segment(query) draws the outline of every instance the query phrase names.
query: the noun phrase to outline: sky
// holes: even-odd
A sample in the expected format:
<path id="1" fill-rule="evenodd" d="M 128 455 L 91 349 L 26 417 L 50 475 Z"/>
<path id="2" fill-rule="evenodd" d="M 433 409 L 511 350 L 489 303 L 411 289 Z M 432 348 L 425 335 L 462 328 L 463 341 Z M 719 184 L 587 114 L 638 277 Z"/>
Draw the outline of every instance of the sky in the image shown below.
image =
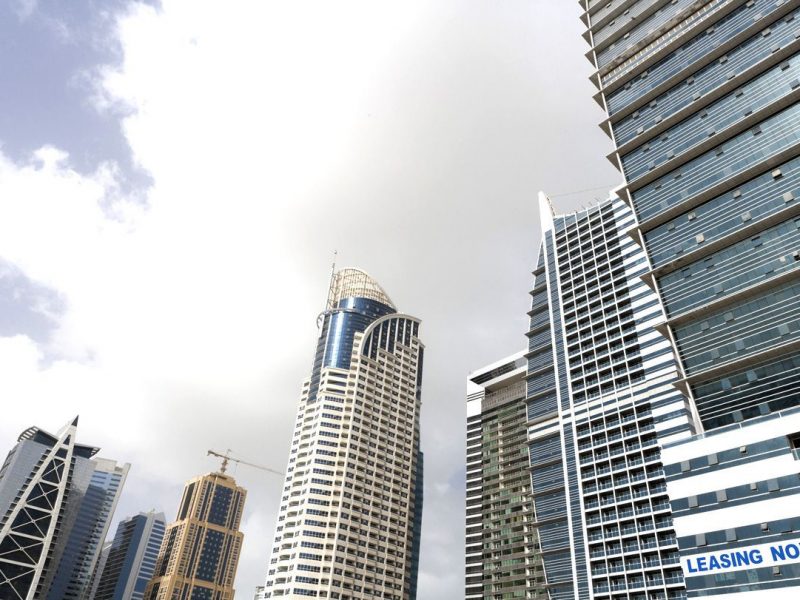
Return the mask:
<path id="1" fill-rule="evenodd" d="M 244 460 L 284 470 L 301 382 L 309 373 L 317 336 L 316 317 L 323 308 L 334 249 L 340 266 L 361 267 L 381 283 L 401 311 L 419 317 L 426 351 L 421 432 L 426 476 L 419 600 L 463 599 L 464 555 L 465 388 L 468 372 L 524 348 L 530 285 L 539 239 L 536 193 L 544 189 L 563 213 L 600 198 L 621 179 L 605 157 L 612 144 L 597 126 L 604 114 L 594 100 L 578 3 L 540 0 L 307 1 L 213 0 L 11 0 L 0 4 L 0 380 L 0 454 L 11 448 L 20 432 L 33 424 L 53 432 L 79 413 L 79 441 L 102 447 L 101 456 L 133 464 L 115 518 L 157 508 L 173 520 L 185 480 L 218 467 L 205 451 L 230 449 Z M 237 600 L 251 599 L 254 587 L 263 583 L 283 480 L 242 465 L 233 474 L 249 492 L 242 528 L 246 537 L 236 582 Z"/>

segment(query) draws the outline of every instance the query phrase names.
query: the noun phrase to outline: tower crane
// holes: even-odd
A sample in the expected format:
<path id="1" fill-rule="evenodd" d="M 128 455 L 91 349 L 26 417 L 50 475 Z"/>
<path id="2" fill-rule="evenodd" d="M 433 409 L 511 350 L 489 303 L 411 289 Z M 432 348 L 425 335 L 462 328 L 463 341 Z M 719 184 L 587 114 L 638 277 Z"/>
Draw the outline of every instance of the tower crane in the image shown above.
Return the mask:
<path id="1" fill-rule="evenodd" d="M 224 474 L 228 466 L 229 461 L 252 467 L 278 475 L 282 476 L 286 475 L 279 471 L 266 467 L 231 457 L 231 451 L 229 448 L 225 454 L 210 450 L 207 451 L 207 456 L 212 456 L 223 459 L 222 460 L 220 472 Z"/>

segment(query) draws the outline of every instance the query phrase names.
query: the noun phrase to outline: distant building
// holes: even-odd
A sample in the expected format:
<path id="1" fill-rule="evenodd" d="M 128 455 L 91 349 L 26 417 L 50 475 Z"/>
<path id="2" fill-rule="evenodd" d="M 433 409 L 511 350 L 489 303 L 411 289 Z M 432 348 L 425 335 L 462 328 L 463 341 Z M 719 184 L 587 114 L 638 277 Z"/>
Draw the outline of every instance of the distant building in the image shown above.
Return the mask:
<path id="1" fill-rule="evenodd" d="M 409 600 L 415 599 L 422 509 L 422 459 L 419 442 L 423 346 L 418 336 L 420 320 L 398 312 L 392 301 L 376 281 L 359 269 L 341 269 L 332 278 L 326 310 L 319 316 L 320 334 L 310 377 L 305 381 L 299 403 L 275 535 L 264 591 L 264 598 L 323 598 Z"/>
<path id="2" fill-rule="evenodd" d="M 471 373 L 467 385 L 466 562 L 466 599 L 501 598 L 533 598 L 548 599 L 533 506 L 528 448 L 526 386 L 527 361 L 523 351 Z"/>
<path id="3" fill-rule="evenodd" d="M 136 515 L 128 518 L 119 523 L 114 539 L 109 549 L 105 565 L 99 579 L 97 589 L 91 600 L 142 600 L 148 582 L 152 579 L 166 527 L 166 521 L 163 513 L 149 512 Z"/>
<path id="4" fill-rule="evenodd" d="M 97 592 L 102 574 L 104 570 L 112 544 L 111 541 L 106 540 L 103 544 L 92 577 L 87 598 L 89 600 L 93 600 Z"/>
<path id="5" fill-rule="evenodd" d="M 79 504 L 70 503 L 77 511 L 74 523 L 70 530 L 63 553 L 53 573 L 52 583 L 48 586 L 47 600 L 82 600 L 88 596 L 95 568 L 100 555 L 102 544 L 106 537 L 130 464 L 119 465 L 114 461 L 98 458 L 92 461 L 95 467 L 87 487 Z"/>
<path id="6" fill-rule="evenodd" d="M 16 445 L 9 453 L 0 471 L 0 599 L 20 600 L 80 598 L 88 592 L 103 539 L 112 515 L 129 466 L 102 459 L 93 459 L 99 448 L 76 443 L 77 418 L 54 435 L 33 426 L 21 434 Z"/>
<path id="7" fill-rule="evenodd" d="M 168 526 L 159 552 L 153 578 L 147 586 L 144 596 L 145 600 L 172 600 L 176 598 L 191 600 L 234 600 L 234 580 L 241 550 L 243 535 L 239 530 L 246 494 L 246 490 L 237 486 L 233 477 L 220 473 L 211 473 L 187 481 L 179 508 L 177 520 Z"/>

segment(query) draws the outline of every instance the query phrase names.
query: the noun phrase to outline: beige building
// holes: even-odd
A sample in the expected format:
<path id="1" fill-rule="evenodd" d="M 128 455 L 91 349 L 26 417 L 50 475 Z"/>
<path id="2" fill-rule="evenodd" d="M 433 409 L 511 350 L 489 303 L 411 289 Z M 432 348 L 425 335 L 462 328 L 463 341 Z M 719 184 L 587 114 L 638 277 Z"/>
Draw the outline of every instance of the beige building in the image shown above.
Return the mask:
<path id="1" fill-rule="evenodd" d="M 246 491 L 237 485 L 233 478 L 222 473 L 211 473 L 190 480 L 185 486 L 176 521 L 167 527 L 157 561 L 154 576 L 148 585 L 144 596 L 145 600 L 172 600 L 176 598 L 191 600 L 234 600 L 234 581 L 242 545 L 243 535 L 239 530 L 246 495 Z"/>
<path id="2" fill-rule="evenodd" d="M 305 381 L 299 403 L 280 509 L 263 598 L 331 598 L 345 600 L 368 598 L 408 600 L 415 598 L 422 502 L 422 460 L 419 445 L 419 417 L 423 346 L 418 337 L 419 319 L 398 313 L 393 303 L 380 286 L 363 271 L 346 268 L 333 275 L 327 307 L 319 319 L 321 331 L 311 377 Z"/>

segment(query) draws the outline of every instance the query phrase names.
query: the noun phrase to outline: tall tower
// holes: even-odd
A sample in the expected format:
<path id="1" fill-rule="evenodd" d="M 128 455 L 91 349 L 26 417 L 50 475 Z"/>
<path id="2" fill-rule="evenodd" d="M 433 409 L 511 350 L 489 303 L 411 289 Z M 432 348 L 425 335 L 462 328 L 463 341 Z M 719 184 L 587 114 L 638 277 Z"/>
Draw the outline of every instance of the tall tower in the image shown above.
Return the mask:
<path id="1" fill-rule="evenodd" d="M 91 600 L 142 600 L 147 584 L 153 576 L 158 555 L 158 551 L 162 544 L 166 526 L 166 522 L 163 513 L 149 512 L 136 515 L 128 518 L 119 523 L 113 542 L 107 552 L 105 564 L 100 574 L 96 590 Z"/>
<path id="2" fill-rule="evenodd" d="M 89 483 L 78 504 L 73 504 L 76 511 L 74 523 L 69 532 L 63 552 L 49 584 L 47 600 L 83 600 L 89 593 L 95 568 L 124 484 L 130 467 L 130 464 L 119 465 L 114 461 L 95 457 L 92 461 L 94 468 Z"/>
<path id="3" fill-rule="evenodd" d="M 693 398 L 705 431 L 800 405 L 800 294 L 796 286 L 800 275 L 800 79 L 800 40 L 796 37 L 800 5 L 797 1 L 649 0 L 604 3 L 584 0 L 586 35 L 593 48 L 588 55 L 598 70 L 592 80 L 600 87 L 597 97 L 609 114 L 603 126 L 615 142 L 615 150 L 609 157 L 625 177 L 619 193 L 635 212 L 632 235 L 647 251 L 650 263 L 644 278 L 660 295 L 667 312 L 663 331 L 674 343 L 680 358 L 682 391 Z"/>
<path id="4" fill-rule="evenodd" d="M 647 270 L 646 254 L 627 233 L 634 221 L 631 209 L 616 197 L 573 214 L 556 215 L 546 195 L 540 194 L 539 202 L 542 242 L 534 272 L 527 350 L 470 374 L 467 407 L 467 475 L 466 598 L 501 600 L 507 597 L 545 598 L 549 600 L 678 600 L 686 596 L 662 456 L 662 448 L 695 432 L 691 405 L 677 388 L 678 370 L 670 343 L 658 331 L 664 312 L 656 294 L 640 278 Z"/>
<path id="5" fill-rule="evenodd" d="M 9 453 L 0 471 L 0 598 L 14 600 L 31 600 L 43 598 L 78 598 L 86 592 L 100 551 L 99 547 L 111 518 L 129 466 L 94 457 L 100 449 L 76 443 L 77 417 L 54 435 L 36 427 L 29 428 L 20 435 L 17 444 Z"/>
<path id="6" fill-rule="evenodd" d="M 419 319 L 399 313 L 379 284 L 359 269 L 342 269 L 333 275 L 326 309 L 320 317 L 320 335 L 310 377 L 303 383 L 274 540 L 263 597 L 299 598 L 316 597 L 357 599 L 378 597 L 394 600 L 414 600 L 416 583 L 422 504 L 421 492 L 422 472 L 419 438 L 423 346 L 418 337 Z"/>
<path id="7" fill-rule="evenodd" d="M 648 263 L 642 278 L 659 296 L 666 314 L 656 328 L 675 349 L 679 370 L 676 385 L 694 407 L 699 435 L 670 443 L 662 454 L 688 596 L 782 598 L 794 596 L 800 583 L 800 550 L 781 558 L 784 546 L 800 541 L 800 461 L 800 276 L 800 2 L 795 0 L 627 0 L 607 2 L 580 0 L 599 101 L 609 115 L 602 125 L 616 146 L 609 157 L 625 177 L 618 193 L 635 213 L 629 235 L 647 252 Z M 763 559 L 748 565 L 720 557 L 733 551 Z"/>
<path id="8" fill-rule="evenodd" d="M 527 361 L 523 351 L 470 373 L 467 386 L 466 568 L 465 599 L 508 598 L 548 599 L 533 506 L 527 429 L 526 374 Z"/>
<path id="9" fill-rule="evenodd" d="M 655 328 L 663 319 L 663 310 L 655 293 L 640 279 L 648 271 L 645 253 L 627 234 L 634 217 L 626 203 L 614 198 L 573 214 L 555 216 L 547 197 L 540 195 L 542 244 L 534 273 L 527 358 L 526 419 L 535 530 L 538 535 L 548 593 L 551 600 L 616 600 L 678 600 L 686 596 L 661 454 L 663 446 L 694 432 L 691 407 L 675 385 L 679 375 L 670 343 Z"/>
<path id="10" fill-rule="evenodd" d="M 146 589 L 144 596 L 145 600 L 172 600 L 177 597 L 189 600 L 233 600 L 235 575 L 241 550 L 243 535 L 239 530 L 246 495 L 246 491 L 237 485 L 233 478 L 222 473 L 211 473 L 187 481 L 179 508 L 177 520 L 168 526 L 164 535 L 153 577 Z"/>

